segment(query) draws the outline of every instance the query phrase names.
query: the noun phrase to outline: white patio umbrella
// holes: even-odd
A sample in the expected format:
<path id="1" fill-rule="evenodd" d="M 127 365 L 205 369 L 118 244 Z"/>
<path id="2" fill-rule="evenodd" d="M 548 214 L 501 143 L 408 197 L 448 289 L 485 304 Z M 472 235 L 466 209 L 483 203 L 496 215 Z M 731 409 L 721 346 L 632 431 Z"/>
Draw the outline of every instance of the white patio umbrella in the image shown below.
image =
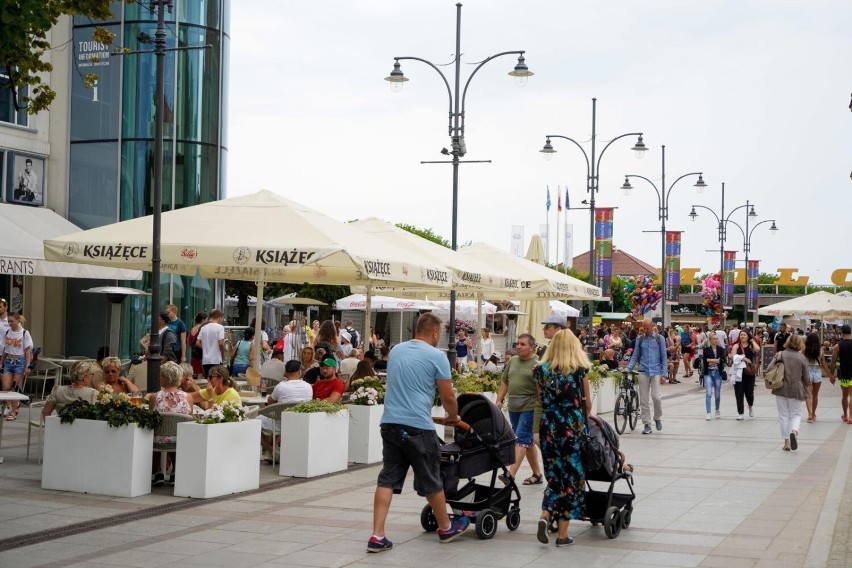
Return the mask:
<path id="1" fill-rule="evenodd" d="M 263 288 L 266 282 L 313 283 L 344 285 L 384 285 L 430 287 L 450 287 L 450 277 L 448 268 L 426 257 L 331 218 L 315 210 L 266 190 L 255 193 L 162 213 L 161 248 L 162 272 L 192 275 L 199 271 L 205 277 L 254 281 L 258 283 L 258 312 L 262 314 Z M 45 259 L 52 261 L 151 270 L 152 216 L 147 216 L 47 240 L 44 244 Z M 256 342 L 261 341 L 260 318 L 256 320 Z"/>
<path id="2" fill-rule="evenodd" d="M 551 300 L 549 303 L 552 315 L 559 315 L 566 318 L 569 317 L 577 317 L 580 315 L 580 311 L 576 308 L 564 302 L 557 300 Z M 520 307 L 520 302 L 514 301 L 511 303 L 516 307 Z"/>
<path id="3" fill-rule="evenodd" d="M 407 311 L 436 310 L 436 304 L 423 300 L 414 300 L 383 296 L 375 296 L 369 297 L 365 294 L 355 294 L 339 299 L 335 303 L 335 309 L 340 310 L 365 311 L 365 313 L 369 311 L 399 312 L 400 322 L 399 341 L 402 343 L 403 313 Z M 369 326 L 366 332 L 369 333 Z"/>
<path id="4" fill-rule="evenodd" d="M 777 316 L 794 315 L 800 318 L 818 319 L 837 318 L 852 318 L 852 298 L 840 296 L 823 291 L 819 291 L 808 295 L 794 298 L 759 308 L 758 315 Z"/>
<path id="5" fill-rule="evenodd" d="M 519 316 L 518 321 L 518 330 L 522 333 L 528 333 L 534 336 L 538 344 L 545 340 L 543 333 L 541 322 L 548 318 L 551 314 L 551 309 L 546 297 L 542 299 L 528 299 L 523 300 L 519 310 L 528 314 Z M 534 234 L 530 242 L 526 257 L 527 260 L 540 266 L 544 265 L 545 257 L 542 240 L 540 235 Z"/>

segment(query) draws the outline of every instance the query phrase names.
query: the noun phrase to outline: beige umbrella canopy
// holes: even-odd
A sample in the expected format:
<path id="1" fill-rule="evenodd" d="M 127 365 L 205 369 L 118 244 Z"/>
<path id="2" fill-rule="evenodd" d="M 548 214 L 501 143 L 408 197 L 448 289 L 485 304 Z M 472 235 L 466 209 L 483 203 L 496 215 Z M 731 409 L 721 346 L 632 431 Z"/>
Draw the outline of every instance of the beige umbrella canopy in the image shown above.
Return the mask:
<path id="1" fill-rule="evenodd" d="M 518 322 L 518 333 L 529 333 L 535 337 L 537 343 L 543 343 L 545 339 L 541 322 L 551 315 L 551 311 L 548 298 L 538 300 L 524 300 L 521 302 L 520 311 L 529 315 L 519 315 Z M 527 253 L 526 259 L 537 265 L 543 266 L 545 262 L 545 257 L 543 245 L 540 235 L 536 234 L 531 239 Z"/>
<path id="2" fill-rule="evenodd" d="M 761 315 L 776 316 L 792 315 L 814 319 L 839 318 L 843 319 L 852 318 L 852 298 L 836 295 L 822 290 L 808 295 L 795 298 L 759 308 L 757 312 Z"/>

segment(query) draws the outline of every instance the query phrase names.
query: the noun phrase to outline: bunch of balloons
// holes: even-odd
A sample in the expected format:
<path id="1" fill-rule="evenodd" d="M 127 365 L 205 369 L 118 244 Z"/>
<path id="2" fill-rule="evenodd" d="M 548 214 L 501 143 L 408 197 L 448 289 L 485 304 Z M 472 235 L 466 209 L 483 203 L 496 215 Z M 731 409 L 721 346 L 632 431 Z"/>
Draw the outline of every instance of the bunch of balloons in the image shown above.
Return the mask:
<path id="1" fill-rule="evenodd" d="M 654 284 L 650 276 L 642 275 L 643 276 L 629 277 L 625 283 L 624 290 L 630 301 L 633 307 L 631 311 L 634 317 L 643 315 L 655 309 L 662 298 L 662 292 L 655 288 Z"/>
<path id="2" fill-rule="evenodd" d="M 704 299 L 700 310 L 714 325 L 718 324 L 722 315 L 721 296 L 721 277 L 719 273 L 706 277 L 702 282 L 702 288 L 701 293 Z"/>

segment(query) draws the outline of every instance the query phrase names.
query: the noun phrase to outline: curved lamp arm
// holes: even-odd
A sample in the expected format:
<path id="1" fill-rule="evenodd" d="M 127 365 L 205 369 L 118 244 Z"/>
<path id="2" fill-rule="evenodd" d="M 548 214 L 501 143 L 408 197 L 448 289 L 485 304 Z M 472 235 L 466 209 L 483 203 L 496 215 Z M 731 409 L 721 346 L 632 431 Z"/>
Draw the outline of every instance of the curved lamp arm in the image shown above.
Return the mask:
<path id="1" fill-rule="evenodd" d="M 463 120 L 465 109 L 466 94 L 471 81 L 475 75 L 485 64 L 494 59 L 506 55 L 524 55 L 525 51 L 514 51 L 501 52 L 490 56 L 478 64 L 476 68 L 472 71 L 464 85 L 461 103 L 462 123 L 462 130 L 463 128 Z"/>
<path id="2" fill-rule="evenodd" d="M 702 176 L 704 172 L 690 172 L 692 173 L 687 173 L 679 177 L 673 182 L 669 185 L 669 189 L 666 193 L 666 203 L 668 203 L 670 194 L 675 185 L 680 181 L 685 178 L 691 176 Z"/>
<path id="3" fill-rule="evenodd" d="M 717 213 L 712 209 L 706 206 L 700 205 L 692 205 L 693 209 L 697 208 L 704 209 L 712 213 L 717 220 L 717 225 L 721 225 L 722 221 Z"/>
<path id="4" fill-rule="evenodd" d="M 637 133 L 628 133 L 622 134 L 614 138 L 607 143 L 602 150 L 598 158 L 596 166 L 596 170 L 599 171 L 600 167 L 600 163 L 603 156 L 607 149 L 616 141 L 622 138 L 630 136 L 643 136 L 643 133 L 639 132 Z"/>
<path id="5" fill-rule="evenodd" d="M 741 205 L 731 210 L 728 214 L 725 219 L 725 223 L 730 222 L 734 222 L 732 221 L 731 221 L 731 217 L 734 213 L 740 209 L 746 208 L 751 204 L 747 203 L 742 205 Z"/>
<path id="6" fill-rule="evenodd" d="M 449 127 L 449 136 L 453 135 L 452 119 L 453 111 L 453 101 L 452 90 L 446 77 L 436 65 L 425 59 L 412 56 L 405 56 L 403 57 L 395 57 L 394 61 L 407 60 L 412 60 L 424 63 L 434 69 L 441 77 L 447 89 L 449 102 L 449 114 L 450 118 Z"/>
<path id="7" fill-rule="evenodd" d="M 749 242 L 749 240 L 746 235 L 744 230 L 740 224 L 735 221 L 731 220 L 727 220 L 727 224 L 728 223 L 735 225 L 740 231 L 743 238 L 743 240 L 744 248 L 748 246 Z"/>
<path id="8" fill-rule="evenodd" d="M 768 220 L 761 221 L 753 226 L 748 235 L 748 242 L 750 246 L 751 240 L 751 236 L 754 232 L 757 227 L 765 223 L 770 223 L 770 222 L 774 224 L 777 221 L 774 219 L 766 219 Z M 774 229 L 770 228 L 771 232 L 773 230 L 777 231 L 777 227 Z"/>
<path id="9" fill-rule="evenodd" d="M 585 159 L 587 167 L 587 179 L 591 178 L 591 168 L 589 159 L 588 155 L 583 147 L 575 140 L 569 137 L 562 135 L 550 134 L 552 135 L 546 135 L 546 138 L 558 138 L 570 141 L 576 146 L 577 146 L 582 153 Z M 587 189 L 588 192 L 588 186 Z"/>
<path id="10" fill-rule="evenodd" d="M 648 178 L 640 175 L 633 174 L 625 175 L 625 178 L 637 178 L 642 179 L 649 183 L 652 186 L 656 193 L 658 198 L 658 218 L 661 219 L 663 206 L 662 205 L 662 196 L 659 190 L 655 184 Z"/>

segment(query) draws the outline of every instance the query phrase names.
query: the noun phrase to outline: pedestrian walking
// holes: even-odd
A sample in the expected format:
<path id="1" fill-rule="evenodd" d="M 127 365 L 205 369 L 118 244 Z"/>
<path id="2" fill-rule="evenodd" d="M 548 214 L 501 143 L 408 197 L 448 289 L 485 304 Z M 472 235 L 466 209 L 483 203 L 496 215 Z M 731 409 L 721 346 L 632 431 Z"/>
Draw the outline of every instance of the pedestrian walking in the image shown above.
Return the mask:
<path id="1" fill-rule="evenodd" d="M 813 423 L 816 419 L 816 412 L 818 405 L 820 391 L 823 377 L 827 377 L 833 381 L 834 376 L 825 359 L 824 354 L 821 348 L 819 337 L 816 333 L 811 333 L 806 336 L 803 353 L 807 359 L 810 382 L 809 389 L 812 398 L 806 402 L 808 413 L 807 423 Z"/>
<path id="2" fill-rule="evenodd" d="M 431 507 L 438 525 L 438 535 L 441 543 L 451 542 L 469 527 L 469 519 L 465 516 L 448 517 L 447 509 L 440 469 L 440 440 L 435 432 L 430 412 L 437 388 L 446 415 L 445 424 L 453 426 L 459 422 L 457 402 L 452 385 L 450 368 L 446 355 L 436 348 L 441 334 L 442 321 L 430 313 L 425 313 L 418 318 L 414 339 L 399 344 L 391 350 L 387 370 L 387 385 L 384 412 L 380 427 L 383 444 L 383 467 L 378 476 L 373 509 L 373 533 L 367 544 L 367 552 L 374 553 L 390 550 L 394 545 L 385 535 L 385 523 L 394 493 L 401 493 L 409 468 L 414 469 L 414 489 L 421 497 L 425 497 Z"/>
<path id="3" fill-rule="evenodd" d="M 591 412 L 591 399 L 588 380 L 586 373 L 591 364 L 580 342 L 569 329 L 557 331 L 553 337 L 539 365 L 535 367 L 533 374 L 538 390 L 542 412 L 539 430 L 539 439 L 547 482 L 542 501 L 542 511 L 538 526 L 537 539 L 544 544 L 548 543 L 548 529 L 551 521 L 556 520 L 558 529 L 556 547 L 571 545 L 575 541 L 568 534 L 570 520 L 581 518 L 585 508 L 585 473 L 582 463 L 581 451 L 588 435 L 584 416 Z"/>
<path id="4" fill-rule="evenodd" d="M 638 364 L 639 370 L 639 392 L 641 415 L 644 424 L 643 435 L 652 435 L 651 421 L 652 417 L 650 407 L 651 400 L 654 406 L 653 419 L 657 430 L 662 430 L 662 408 L 660 392 L 660 384 L 666 374 L 667 356 L 665 340 L 656 331 L 653 321 L 649 318 L 645 318 L 642 323 L 643 333 L 637 337 L 636 345 L 627 366 L 627 370 L 633 370 Z"/>
<path id="5" fill-rule="evenodd" d="M 715 334 L 710 337 L 709 345 L 704 348 L 703 355 L 704 369 L 703 369 L 705 392 L 705 400 L 706 420 L 712 420 L 711 407 L 711 395 L 715 395 L 715 415 L 717 419 L 721 418 L 720 407 L 722 376 L 722 368 L 726 359 L 726 350 L 724 346 L 719 345 L 718 338 Z"/>
<path id="6" fill-rule="evenodd" d="M 784 345 L 785 350 L 777 354 L 770 367 L 774 366 L 779 360 L 784 366 L 784 374 L 782 386 L 771 391 L 776 398 L 779 426 L 784 443 L 783 449 L 787 451 L 796 450 L 798 446 L 798 438 L 801 419 L 801 403 L 811 397 L 808 391 L 809 378 L 806 358 L 801 352 L 804 346 L 803 338 L 797 334 L 790 334 Z"/>
<path id="7" fill-rule="evenodd" d="M 754 390 L 757 372 L 759 368 L 760 350 L 759 345 L 748 330 L 741 330 L 739 334 L 738 341 L 733 345 L 729 358 L 732 364 L 737 356 L 742 356 L 742 366 L 732 378 L 734 389 L 738 416 L 736 420 L 744 420 L 744 403 L 747 402 L 749 417 L 754 417 Z"/>
<path id="8" fill-rule="evenodd" d="M 841 407 L 842 411 L 841 420 L 846 424 L 852 423 L 852 412 L 850 412 L 850 406 L 852 406 L 852 329 L 849 324 L 844 324 L 841 328 L 841 338 L 839 342 L 832 347 L 832 362 L 836 362 L 837 368 L 837 378 L 839 379 L 841 390 Z M 833 377 L 830 382 L 835 383 L 835 379 Z"/>

